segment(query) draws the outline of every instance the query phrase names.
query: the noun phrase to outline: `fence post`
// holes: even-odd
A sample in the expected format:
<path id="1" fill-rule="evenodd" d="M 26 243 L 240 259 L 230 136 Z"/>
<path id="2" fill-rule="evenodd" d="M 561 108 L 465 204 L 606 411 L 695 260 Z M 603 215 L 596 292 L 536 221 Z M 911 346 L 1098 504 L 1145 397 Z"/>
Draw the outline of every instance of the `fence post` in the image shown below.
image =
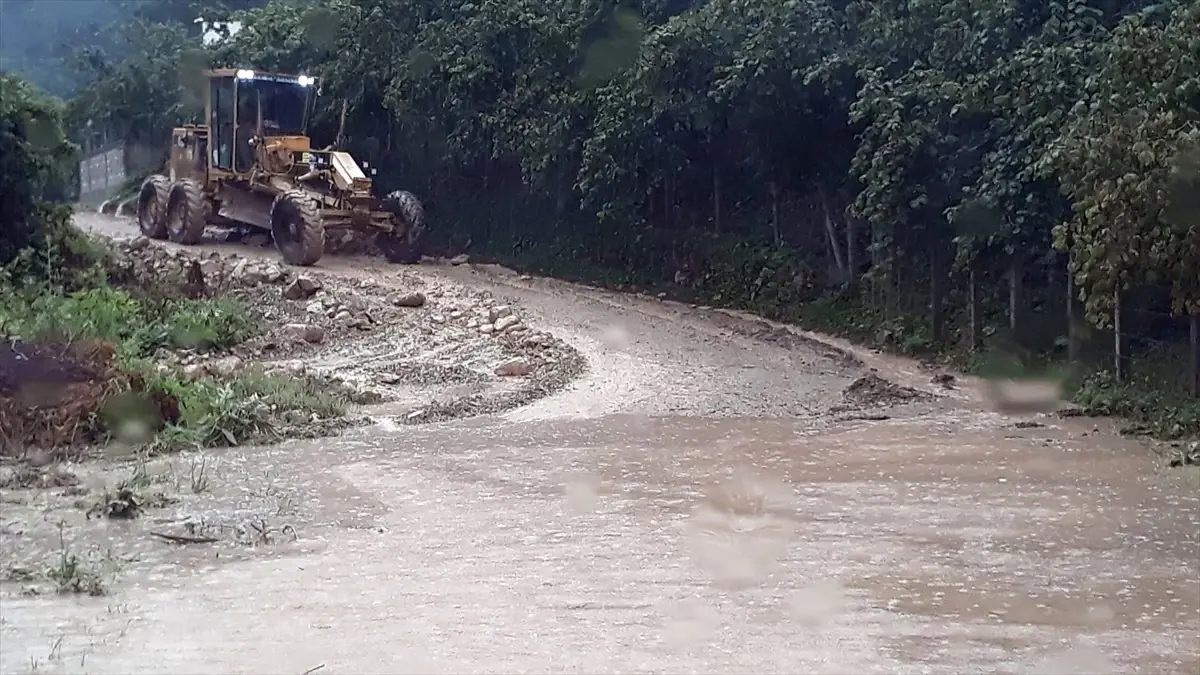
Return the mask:
<path id="1" fill-rule="evenodd" d="M 1122 323 L 1122 306 L 1123 296 L 1119 287 L 1114 290 L 1114 311 L 1113 315 L 1114 333 L 1114 351 L 1116 375 L 1119 381 L 1124 382 L 1128 380 L 1130 367 L 1130 359 L 1128 339 L 1125 333 Z"/>

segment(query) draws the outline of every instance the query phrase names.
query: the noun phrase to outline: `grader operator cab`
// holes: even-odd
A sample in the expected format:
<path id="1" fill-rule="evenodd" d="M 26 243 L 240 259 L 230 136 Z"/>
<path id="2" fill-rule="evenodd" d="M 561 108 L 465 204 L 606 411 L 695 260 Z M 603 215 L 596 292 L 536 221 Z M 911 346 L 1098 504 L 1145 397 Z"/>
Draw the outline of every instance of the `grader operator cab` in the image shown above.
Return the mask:
<path id="1" fill-rule="evenodd" d="M 187 244 L 199 243 L 207 225 L 248 226 L 269 230 L 285 262 L 300 266 L 312 265 L 322 257 L 328 230 L 351 229 L 376 232 L 378 245 L 392 262 L 415 263 L 420 259 L 419 241 L 424 230 L 424 212 L 420 201 L 409 192 L 396 191 L 381 199 L 373 196 L 371 180 L 349 154 L 332 148 L 312 149 L 306 130 L 315 100 L 315 81 L 309 76 L 266 73 L 245 69 L 206 70 L 207 85 L 204 124 L 183 126 L 173 129 L 167 175 L 152 175 L 142 184 L 137 209 L 139 228 L 145 236 Z"/>

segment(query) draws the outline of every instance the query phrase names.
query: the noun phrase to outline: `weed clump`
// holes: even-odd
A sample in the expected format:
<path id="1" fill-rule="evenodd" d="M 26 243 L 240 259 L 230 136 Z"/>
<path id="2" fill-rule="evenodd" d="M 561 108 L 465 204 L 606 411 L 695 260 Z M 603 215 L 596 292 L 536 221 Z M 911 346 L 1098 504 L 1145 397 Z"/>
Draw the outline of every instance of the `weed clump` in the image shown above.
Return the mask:
<path id="1" fill-rule="evenodd" d="M 228 350 L 257 335 L 256 325 L 242 304 L 229 299 L 180 297 L 168 288 L 121 287 L 104 280 L 105 274 L 79 275 L 55 281 L 21 278 L 12 264 L 1 273 L 12 282 L 0 291 L 0 440 L 0 453 L 13 455 L 28 447 L 61 448 L 116 439 L 148 444 L 155 453 L 200 447 L 220 447 L 281 438 L 293 427 L 343 416 L 342 402 L 303 381 L 270 376 L 253 369 L 227 377 L 190 377 L 155 360 L 178 349 L 210 354 Z M 80 279 L 89 279 L 87 287 L 77 287 Z"/>

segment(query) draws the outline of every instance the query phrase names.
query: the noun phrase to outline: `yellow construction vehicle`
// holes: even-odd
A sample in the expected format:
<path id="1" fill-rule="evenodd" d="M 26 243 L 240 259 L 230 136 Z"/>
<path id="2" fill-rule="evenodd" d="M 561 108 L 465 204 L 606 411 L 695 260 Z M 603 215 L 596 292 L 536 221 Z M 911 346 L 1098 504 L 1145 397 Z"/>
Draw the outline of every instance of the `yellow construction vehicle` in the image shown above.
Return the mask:
<path id="1" fill-rule="evenodd" d="M 142 184 L 137 203 L 138 226 L 145 236 L 187 244 L 199 243 L 208 225 L 249 226 L 269 230 L 285 262 L 302 267 L 314 264 L 323 256 L 327 230 L 348 229 L 376 232 L 379 246 L 392 262 L 413 263 L 420 261 L 420 240 L 425 228 L 423 206 L 413 194 L 399 190 L 379 199 L 372 194 L 372 181 L 350 154 L 333 148 L 313 149 L 306 129 L 315 103 L 316 81 L 305 75 L 290 75 L 243 69 L 206 70 L 205 124 L 183 126 L 173 129 L 167 175 L 152 175 Z"/>

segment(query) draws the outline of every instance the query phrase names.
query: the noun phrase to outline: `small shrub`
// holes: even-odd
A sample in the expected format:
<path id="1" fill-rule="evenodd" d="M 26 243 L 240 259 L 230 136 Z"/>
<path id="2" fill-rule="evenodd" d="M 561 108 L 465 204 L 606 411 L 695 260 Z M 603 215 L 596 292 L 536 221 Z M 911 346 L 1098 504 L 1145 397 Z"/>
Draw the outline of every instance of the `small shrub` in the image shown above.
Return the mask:
<path id="1" fill-rule="evenodd" d="M 45 287 L 0 291 L 0 334 L 31 340 L 57 339 L 71 341 L 79 339 L 99 340 L 119 345 L 122 358 L 129 359 L 150 356 L 160 348 L 208 350 L 227 349 L 244 341 L 255 334 L 255 325 L 243 307 L 238 302 L 222 299 L 180 300 L 152 303 L 105 284 L 89 289 L 66 294 L 53 291 Z"/>
<path id="2" fill-rule="evenodd" d="M 307 423 L 314 414 L 321 418 L 330 419 L 345 415 L 344 403 L 334 396 L 317 390 L 301 381 L 267 375 L 251 370 L 229 381 L 206 378 L 187 380 L 171 375 L 161 375 L 149 386 L 160 388 L 165 394 L 179 401 L 180 417 L 179 422 L 167 426 L 154 441 L 151 451 L 159 453 L 198 448 L 229 447 L 257 440 L 270 440 L 278 437 L 281 426 Z"/>
<path id="3" fill-rule="evenodd" d="M 45 576 L 55 584 L 57 592 L 64 594 L 85 594 L 93 596 L 102 596 L 107 594 L 108 590 L 99 572 L 94 568 L 93 561 L 81 557 L 68 548 L 65 535 L 65 522 L 59 521 L 59 553 L 56 563 L 45 570 Z"/>
<path id="4" fill-rule="evenodd" d="M 1126 382 L 1120 382 L 1111 371 L 1101 371 L 1086 376 L 1075 386 L 1072 400 L 1082 406 L 1092 415 L 1125 417 L 1146 425 L 1147 431 L 1157 437 L 1175 439 L 1200 434 L 1200 400 L 1188 397 L 1182 393 L 1164 389 L 1161 384 L 1144 378 L 1133 378 Z"/>
<path id="5" fill-rule="evenodd" d="M 163 322 L 166 327 L 169 343 L 171 347 L 211 350 L 227 349 L 247 340 L 255 334 L 255 325 L 241 304 L 231 300 L 219 299 L 207 300 L 183 300 L 172 303 Z"/>
<path id="6" fill-rule="evenodd" d="M 0 328 L 6 336 L 34 340 L 58 339 L 72 341 L 79 339 L 100 340 L 116 344 L 128 339 L 142 322 L 141 307 L 133 296 L 105 285 L 69 294 L 63 294 L 45 289 L 13 291 L 0 295 Z"/>

